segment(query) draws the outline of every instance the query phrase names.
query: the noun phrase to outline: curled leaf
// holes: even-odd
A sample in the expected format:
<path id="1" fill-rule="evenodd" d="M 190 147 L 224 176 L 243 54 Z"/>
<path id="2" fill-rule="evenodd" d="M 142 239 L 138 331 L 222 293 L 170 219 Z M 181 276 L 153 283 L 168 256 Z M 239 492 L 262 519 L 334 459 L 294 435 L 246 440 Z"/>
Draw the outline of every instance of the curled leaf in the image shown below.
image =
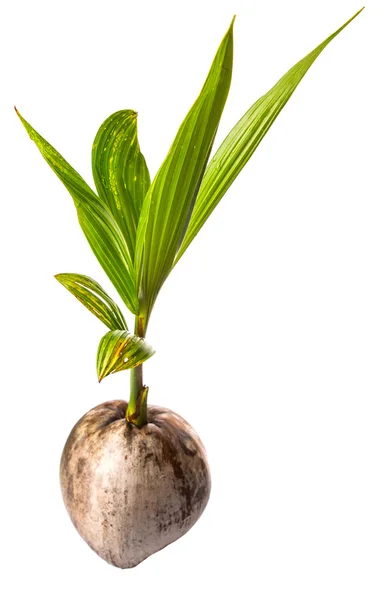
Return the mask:
<path id="1" fill-rule="evenodd" d="M 97 368 L 98 380 L 100 381 L 109 374 L 136 367 L 152 356 L 155 352 L 153 349 L 144 339 L 132 334 L 128 331 L 122 330 L 111 331 L 102 337 L 98 348 L 97 359 Z"/>
<path id="2" fill-rule="evenodd" d="M 106 325 L 111 330 L 126 329 L 126 322 L 118 305 L 114 302 L 97 282 L 89 277 L 83 275 L 72 273 L 63 273 L 55 276 L 58 281 L 71 293 L 92 313 Z"/>
<path id="3" fill-rule="evenodd" d="M 105 204 L 93 191 L 79 174 L 71 166 L 17 111 L 19 117 L 30 137 L 35 143 L 46 161 L 68 190 L 74 201 L 80 225 L 95 255 L 127 307 L 134 313 L 138 313 L 138 299 L 136 291 L 134 270 L 130 253 L 121 230 L 119 226 Z"/>
<path id="4" fill-rule="evenodd" d="M 145 195 L 150 185 L 150 175 L 144 157 L 140 150 L 137 133 L 137 113 L 131 110 L 121 110 L 108 117 L 100 127 L 94 141 L 92 153 L 92 167 L 95 184 L 100 198 L 104 201 L 121 229 L 133 260 L 134 256 L 137 227 L 141 209 Z"/>

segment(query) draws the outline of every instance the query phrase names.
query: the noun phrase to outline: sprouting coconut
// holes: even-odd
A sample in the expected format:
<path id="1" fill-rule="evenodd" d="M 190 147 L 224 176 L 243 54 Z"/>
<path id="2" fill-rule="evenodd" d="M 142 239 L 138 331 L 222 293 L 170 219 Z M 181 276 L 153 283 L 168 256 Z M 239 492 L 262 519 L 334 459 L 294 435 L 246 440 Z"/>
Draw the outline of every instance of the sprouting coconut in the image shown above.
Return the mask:
<path id="1" fill-rule="evenodd" d="M 111 115 L 100 128 L 93 143 L 92 168 L 97 194 L 50 144 L 43 139 L 18 113 L 23 124 L 45 159 L 70 192 L 75 204 L 80 225 L 94 253 L 125 305 L 135 316 L 134 334 L 130 332 L 121 310 L 96 281 L 86 276 L 71 273 L 56 275 L 57 279 L 109 329 L 98 346 L 97 371 L 99 380 L 112 373 L 130 369 L 131 381 L 129 402 L 116 400 L 99 405 L 82 417 L 71 431 L 62 454 L 60 472 L 62 492 L 66 508 L 77 530 L 90 547 L 109 563 L 122 568 L 134 567 L 146 558 L 182 536 L 193 526 L 204 510 L 210 494 L 210 475 L 205 450 L 197 434 L 183 418 L 166 408 L 147 406 L 148 389 L 143 382 L 142 363 L 153 355 L 154 351 L 145 338 L 152 310 L 163 283 L 248 160 L 312 64 L 329 42 L 356 17 L 358 13 L 287 72 L 269 92 L 256 101 L 228 135 L 209 162 L 210 153 L 230 86 L 233 54 L 233 22 L 222 41 L 200 94 L 184 120 L 162 165 L 151 183 L 146 161 L 140 150 L 137 133 L 137 112 L 122 110 Z"/>

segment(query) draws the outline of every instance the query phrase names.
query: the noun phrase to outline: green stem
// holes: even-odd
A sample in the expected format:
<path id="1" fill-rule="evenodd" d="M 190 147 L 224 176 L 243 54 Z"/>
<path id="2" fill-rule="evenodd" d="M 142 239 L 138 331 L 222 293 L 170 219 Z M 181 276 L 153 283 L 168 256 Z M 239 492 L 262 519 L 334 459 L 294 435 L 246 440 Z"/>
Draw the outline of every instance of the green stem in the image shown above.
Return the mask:
<path id="1" fill-rule="evenodd" d="M 148 387 L 143 385 L 143 366 L 142 364 L 130 370 L 130 398 L 126 413 L 126 420 L 140 428 L 147 423 L 147 403 Z M 144 337 L 146 328 L 144 318 L 136 315 L 134 333 L 140 337 Z"/>

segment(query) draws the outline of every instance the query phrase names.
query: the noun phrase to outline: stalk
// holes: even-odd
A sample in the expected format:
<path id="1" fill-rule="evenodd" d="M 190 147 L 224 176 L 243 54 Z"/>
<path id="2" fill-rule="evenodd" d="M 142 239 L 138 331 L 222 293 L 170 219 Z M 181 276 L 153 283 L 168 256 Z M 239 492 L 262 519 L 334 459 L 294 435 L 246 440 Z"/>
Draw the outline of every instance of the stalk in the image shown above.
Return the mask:
<path id="1" fill-rule="evenodd" d="M 143 366 L 141 363 L 140 365 L 131 369 L 130 374 L 130 398 L 126 413 L 126 420 L 140 428 L 147 423 L 147 402 L 148 390 L 149 388 L 143 385 Z M 146 329 L 145 320 L 143 316 L 135 316 L 135 322 L 134 333 L 139 337 L 144 338 Z"/>

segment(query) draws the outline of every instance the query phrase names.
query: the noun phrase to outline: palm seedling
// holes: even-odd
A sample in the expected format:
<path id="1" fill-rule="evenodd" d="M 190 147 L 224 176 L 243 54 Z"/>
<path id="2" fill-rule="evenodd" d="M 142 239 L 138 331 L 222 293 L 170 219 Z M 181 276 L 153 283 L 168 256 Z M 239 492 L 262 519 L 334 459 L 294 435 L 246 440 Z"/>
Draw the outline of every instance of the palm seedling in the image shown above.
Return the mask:
<path id="1" fill-rule="evenodd" d="M 122 311 L 97 282 L 87 276 L 71 273 L 57 274 L 57 280 L 105 324 L 108 330 L 99 343 L 97 355 L 97 371 L 99 380 L 110 374 L 130 369 L 130 402 L 118 401 L 106 402 L 90 410 L 73 428 L 65 445 L 60 466 L 61 485 L 65 505 L 76 528 L 88 544 L 109 563 L 123 568 L 132 567 L 186 533 L 202 514 L 210 494 L 210 475 L 205 451 L 196 433 L 184 419 L 167 409 L 147 406 L 148 389 L 143 382 L 142 364 L 155 353 L 145 338 L 152 310 L 162 285 L 212 212 L 251 156 L 311 65 L 332 39 L 354 19 L 355 14 L 351 19 L 295 65 L 264 95 L 255 102 L 230 132 L 210 160 L 211 150 L 230 86 L 233 55 L 233 21 L 222 41 L 200 94 L 183 121 L 168 153 L 152 182 L 137 137 L 137 113 L 131 110 L 120 110 L 104 121 L 95 138 L 92 151 L 92 167 L 96 193 L 49 143 L 18 114 L 25 128 L 45 159 L 72 195 L 80 225 L 95 255 L 127 308 L 135 317 L 134 331 L 129 331 Z"/>

